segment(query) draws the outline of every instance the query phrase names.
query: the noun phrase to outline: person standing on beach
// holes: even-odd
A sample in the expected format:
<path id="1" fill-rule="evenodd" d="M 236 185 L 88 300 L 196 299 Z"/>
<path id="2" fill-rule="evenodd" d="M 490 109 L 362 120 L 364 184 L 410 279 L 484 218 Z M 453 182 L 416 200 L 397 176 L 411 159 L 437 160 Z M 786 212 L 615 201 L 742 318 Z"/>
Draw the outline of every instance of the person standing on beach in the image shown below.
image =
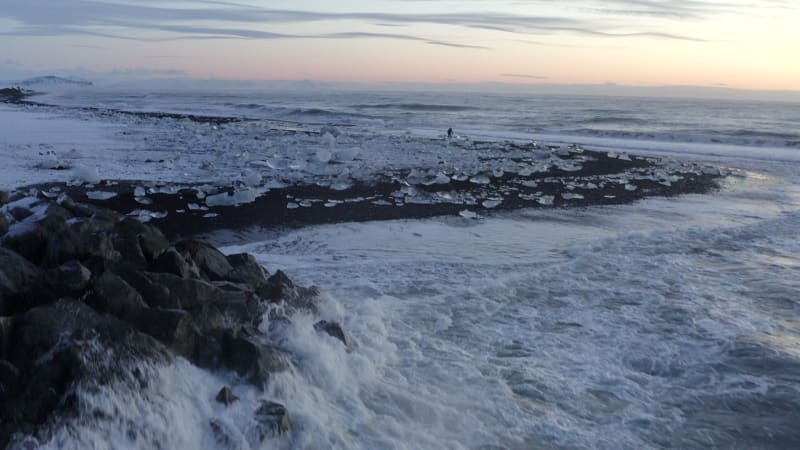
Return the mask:
<path id="1" fill-rule="evenodd" d="M 453 129 L 451 128 L 450 127 L 447 131 L 447 135 L 448 139 L 451 139 L 453 136 Z"/>

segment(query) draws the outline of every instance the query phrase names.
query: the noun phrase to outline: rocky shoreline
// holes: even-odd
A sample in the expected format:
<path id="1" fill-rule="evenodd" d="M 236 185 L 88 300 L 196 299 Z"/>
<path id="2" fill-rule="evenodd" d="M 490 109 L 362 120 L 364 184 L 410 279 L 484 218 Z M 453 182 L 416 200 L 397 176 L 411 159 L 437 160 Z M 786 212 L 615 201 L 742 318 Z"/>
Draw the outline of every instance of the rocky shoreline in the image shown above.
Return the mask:
<path id="1" fill-rule="evenodd" d="M 224 186 L 212 183 L 183 184 L 146 181 L 99 181 L 95 183 L 48 183 L 21 188 L 16 191 L 54 198 L 65 194 L 76 200 L 153 222 L 169 237 L 188 237 L 207 234 L 220 229 L 243 229 L 253 227 L 294 227 L 345 222 L 400 219 L 415 219 L 451 215 L 475 218 L 491 212 L 524 208 L 578 207 L 626 204 L 648 197 L 707 193 L 719 187 L 718 182 L 727 174 L 718 168 L 689 163 L 666 164 L 660 159 L 587 150 L 577 147 L 566 149 L 543 149 L 535 144 L 504 143 L 511 153 L 531 155 L 511 158 L 516 169 L 507 171 L 485 171 L 468 175 L 432 169 L 390 170 L 370 181 L 351 180 L 338 186 L 334 183 L 271 184 L 263 181 L 254 185 L 236 181 Z M 546 157 L 549 169 L 536 171 L 525 168 L 534 166 Z"/>
<path id="2" fill-rule="evenodd" d="M 298 286 L 281 271 L 269 272 L 247 254 L 225 255 L 212 246 L 196 240 L 169 241 L 158 228 L 109 210 L 75 202 L 63 195 L 58 200 L 1 193 L 0 202 L 0 350 L 0 447 L 46 443 L 55 429 L 86 413 L 102 418 L 103 411 L 86 412 L 78 387 L 89 388 L 121 384 L 144 389 L 150 381 L 137 365 L 143 361 L 166 365 L 179 356 L 208 371 L 227 371 L 262 390 L 274 372 L 293 370 L 289 354 L 258 329 L 265 314 L 270 324 L 290 321 L 297 310 L 314 315 L 320 298 L 316 289 Z M 289 413 L 282 404 L 264 400 L 253 413 L 254 429 L 250 439 L 257 443 L 274 436 L 283 436 L 291 432 Z M 314 329 L 338 339 L 349 350 L 353 345 L 340 324 L 319 319 Z M 212 420 L 209 426 L 222 447 L 234 442 L 223 424 Z M 233 391 L 222 385 L 217 400 L 227 405 L 237 400 Z"/>

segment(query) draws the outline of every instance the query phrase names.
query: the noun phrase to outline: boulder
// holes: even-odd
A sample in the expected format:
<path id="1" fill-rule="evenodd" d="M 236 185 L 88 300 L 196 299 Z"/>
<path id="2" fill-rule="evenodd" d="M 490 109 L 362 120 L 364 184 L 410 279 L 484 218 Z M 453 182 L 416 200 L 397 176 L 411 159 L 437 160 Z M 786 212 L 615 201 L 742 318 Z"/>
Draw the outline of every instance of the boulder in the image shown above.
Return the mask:
<path id="1" fill-rule="evenodd" d="M 70 297 L 79 297 L 87 287 L 92 276 L 92 272 L 77 260 L 71 260 L 55 268 L 48 270 L 44 273 L 44 283 L 48 290 L 59 295 Z"/>
<path id="2" fill-rule="evenodd" d="M 0 206 L 4 206 L 7 202 L 8 204 L 9 197 L 9 193 L 6 191 L 0 191 Z"/>
<path id="3" fill-rule="evenodd" d="M 211 419 L 209 422 L 216 444 L 220 448 L 228 450 L 240 450 L 249 449 L 250 447 L 242 436 L 222 421 L 215 419 Z"/>
<path id="4" fill-rule="evenodd" d="M 153 337 L 177 353 L 192 360 L 199 332 L 190 315 L 185 311 L 173 309 L 146 308 L 138 311 L 129 321 L 140 331 Z"/>
<path id="5" fill-rule="evenodd" d="M 147 309 L 147 305 L 142 298 L 140 294 L 120 277 L 110 272 L 106 272 L 93 280 L 91 285 L 93 293 L 87 299 L 87 303 L 96 310 L 102 313 L 107 313 L 120 318 L 125 319 L 133 317 L 138 314 L 141 310 Z"/>
<path id="6" fill-rule="evenodd" d="M 114 262 L 120 258 L 120 253 L 116 251 L 110 238 L 103 234 L 79 233 L 71 229 L 62 234 L 51 236 L 48 240 L 46 254 L 42 264 L 51 267 L 55 267 L 69 260 L 88 261 L 90 260 L 95 261 Z"/>
<path id="7" fill-rule="evenodd" d="M 0 300 L 0 315 L 10 315 L 26 310 L 31 307 L 38 301 L 37 293 L 42 275 L 42 271 L 28 260 L 11 250 L 0 247 Z"/>
<path id="8" fill-rule="evenodd" d="M 314 324 L 314 329 L 319 332 L 324 332 L 332 337 L 341 341 L 348 350 L 352 349 L 352 343 L 344 329 L 339 323 L 322 320 Z"/>
<path id="9" fill-rule="evenodd" d="M 232 271 L 228 272 L 225 278 L 230 281 L 238 283 L 245 283 L 255 287 L 259 286 L 266 283 L 269 275 L 267 271 L 257 262 L 254 256 L 246 253 L 239 253 L 241 254 L 228 255 L 227 258 L 232 267 Z"/>
<path id="10" fill-rule="evenodd" d="M 5 235 L 8 231 L 10 226 L 9 222 L 5 214 L 1 212 L 0 213 L 0 236 L 1 236 Z"/>
<path id="11" fill-rule="evenodd" d="M 221 389 L 215 398 L 217 402 L 222 403 L 228 407 L 240 398 L 234 395 L 231 389 L 226 386 Z"/>
<path id="12" fill-rule="evenodd" d="M 257 288 L 256 292 L 263 298 L 272 302 L 276 302 L 286 297 L 290 297 L 293 293 L 295 286 L 291 279 L 282 271 L 279 270 L 267 280 L 267 283 Z"/>
<path id="13" fill-rule="evenodd" d="M 125 258 L 135 263 L 146 264 L 154 260 L 170 247 L 169 242 L 160 230 L 153 226 L 142 223 L 135 219 L 127 217 L 116 224 L 115 229 L 116 237 L 113 242 L 115 247 L 122 253 Z"/>
<path id="14" fill-rule="evenodd" d="M 290 366 L 283 352 L 272 346 L 261 344 L 249 337 L 236 336 L 228 331 L 223 337 L 223 353 L 226 358 L 225 362 L 228 368 L 232 369 L 249 382 L 262 390 L 269 379 L 270 374 L 287 370 Z"/>
<path id="15" fill-rule="evenodd" d="M 34 213 L 30 209 L 18 206 L 12 208 L 9 212 L 16 222 L 22 221 L 31 216 Z"/>
<path id="16" fill-rule="evenodd" d="M 213 285 L 203 280 L 182 278 L 176 275 L 165 273 L 147 273 L 148 277 L 155 283 L 159 284 L 169 290 L 171 298 L 179 302 L 180 308 L 189 310 L 208 303 L 213 303 L 219 298 L 220 290 Z"/>
<path id="17" fill-rule="evenodd" d="M 269 401 L 263 401 L 255 413 L 257 439 L 261 442 L 268 438 L 288 434 L 291 430 L 291 422 L 286 408 L 281 404 Z"/>
<path id="18" fill-rule="evenodd" d="M 184 257 L 173 248 L 169 248 L 154 260 L 150 265 L 150 271 L 174 274 L 182 278 L 200 278 L 197 266 L 191 260 L 187 261 Z"/>
<path id="19" fill-rule="evenodd" d="M 86 218 L 91 217 L 95 213 L 96 209 L 93 207 L 87 205 L 75 203 L 68 195 L 62 194 L 59 198 L 59 205 L 71 213 L 74 217 L 82 217 Z"/>
<path id="20" fill-rule="evenodd" d="M 197 264 L 202 276 L 211 281 L 219 281 L 224 280 L 227 275 L 233 268 L 223 253 L 211 246 L 203 242 L 192 240 L 184 240 L 175 245 L 176 249 L 183 253 L 188 253 L 193 261 Z"/>
<path id="21" fill-rule="evenodd" d="M 51 237 L 64 235 L 68 232 L 69 228 L 67 221 L 58 211 L 55 206 L 51 206 L 44 217 L 34 225 L 29 227 L 18 233 L 11 235 L 6 235 L 3 242 L 6 246 L 35 264 L 41 264 L 46 254 L 46 248 Z"/>
<path id="22" fill-rule="evenodd" d="M 4 360 L 0 360 L 0 400 L 14 395 L 17 391 L 17 387 L 19 382 L 19 371 L 11 362 Z"/>
<path id="23" fill-rule="evenodd" d="M 147 273 L 137 269 L 128 264 L 122 263 L 112 268 L 113 272 L 121 277 L 131 286 L 138 291 L 146 303 L 152 308 L 173 309 L 181 309 L 180 299 L 176 296 L 172 296 L 169 289 L 165 286 L 154 281 Z"/>

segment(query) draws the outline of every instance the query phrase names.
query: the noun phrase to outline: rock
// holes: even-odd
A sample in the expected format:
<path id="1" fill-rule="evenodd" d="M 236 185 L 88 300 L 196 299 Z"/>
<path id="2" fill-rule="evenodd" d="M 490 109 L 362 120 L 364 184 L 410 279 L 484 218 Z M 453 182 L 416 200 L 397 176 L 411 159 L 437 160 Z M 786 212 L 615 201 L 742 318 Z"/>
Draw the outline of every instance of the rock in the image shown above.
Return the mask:
<path id="1" fill-rule="evenodd" d="M 100 313 L 107 313 L 123 319 L 134 317 L 143 310 L 147 309 L 147 305 L 142 298 L 140 294 L 120 277 L 110 272 L 106 272 L 101 275 L 92 281 L 92 286 L 93 294 L 88 297 L 87 303 Z"/>
<path id="2" fill-rule="evenodd" d="M 269 345 L 262 345 L 247 337 L 235 336 L 229 332 L 223 336 L 223 353 L 226 358 L 226 365 L 259 389 L 263 389 L 271 374 L 289 369 L 289 363 L 281 351 Z"/>
<path id="3" fill-rule="evenodd" d="M 146 308 L 139 311 L 129 320 L 137 329 L 153 337 L 179 354 L 189 359 L 193 357 L 199 332 L 190 315 L 185 311 L 172 309 Z"/>
<path id="4" fill-rule="evenodd" d="M 208 421 L 215 439 L 215 443 L 221 448 L 229 450 L 241 450 L 248 449 L 251 447 L 246 444 L 244 438 L 242 437 L 226 424 L 216 419 L 212 419 Z"/>
<path id="5" fill-rule="evenodd" d="M 24 311 L 35 305 L 40 299 L 36 298 L 39 283 L 42 277 L 42 271 L 25 258 L 6 248 L 0 247 L 0 300 L 0 315 L 9 315 Z"/>
<path id="6" fill-rule="evenodd" d="M 10 436 L 9 431 L 31 433 L 44 428 L 45 423 L 55 423 L 59 416 L 75 417 L 79 406 L 73 387 L 77 384 L 100 387 L 114 381 L 129 384 L 131 389 L 141 389 L 142 377 L 131 377 L 131 365 L 143 362 L 165 364 L 172 360 L 171 353 L 156 340 L 136 331 L 129 325 L 109 315 L 101 315 L 82 302 L 61 300 L 52 304 L 35 308 L 15 317 L 11 339 L 13 343 L 5 359 L 19 370 L 18 389 L 0 404 L 0 445 L 4 445 Z"/>
<path id="7" fill-rule="evenodd" d="M 254 256 L 246 253 L 227 255 L 227 259 L 233 268 L 225 277 L 227 280 L 239 283 L 245 283 L 257 287 L 267 282 L 268 277 L 268 273 L 256 260 Z"/>
<path id="8" fill-rule="evenodd" d="M 9 222 L 4 213 L 0 212 L 0 236 L 4 235 L 8 232 L 9 228 Z"/>
<path id="9" fill-rule="evenodd" d="M 0 399 L 6 398 L 12 396 L 17 391 L 19 376 L 19 371 L 11 362 L 4 360 L 0 360 Z"/>
<path id="10" fill-rule="evenodd" d="M 35 264 L 41 264 L 46 254 L 46 248 L 51 237 L 65 235 L 68 231 L 69 227 L 65 218 L 60 215 L 56 206 L 51 206 L 48 210 L 44 218 L 26 230 L 12 236 L 6 235 L 3 242 L 6 246 Z"/>
<path id="11" fill-rule="evenodd" d="M 190 240 L 185 240 L 177 243 L 175 246 L 178 251 L 188 253 L 197 265 L 202 275 L 206 278 L 213 281 L 222 281 L 233 268 L 223 253 L 209 245 L 198 241 Z"/>
<path id="12" fill-rule="evenodd" d="M 288 413 L 285 407 L 281 404 L 269 401 L 263 401 L 255 413 L 256 429 L 257 436 L 260 442 L 262 442 L 269 437 L 271 437 L 288 434 L 291 429 L 291 424 Z"/>
<path id="13" fill-rule="evenodd" d="M 189 310 L 208 303 L 213 303 L 219 298 L 220 290 L 211 284 L 202 280 L 182 278 L 176 275 L 165 273 L 148 273 L 147 275 L 153 282 L 161 285 L 169 290 L 171 298 L 179 301 L 180 308 Z"/>
<path id="14" fill-rule="evenodd" d="M 325 320 L 321 320 L 314 325 L 314 329 L 319 332 L 324 332 L 333 337 L 341 341 L 349 351 L 352 347 L 351 341 L 341 325 L 336 322 L 330 322 Z"/>
<path id="15" fill-rule="evenodd" d="M 115 250 L 110 238 L 103 234 L 79 233 L 73 230 L 69 230 L 63 234 L 51 236 L 48 240 L 46 254 L 42 264 L 53 267 L 61 264 L 70 260 L 75 260 L 87 262 L 91 260 L 94 267 L 99 265 L 104 267 L 110 263 L 116 261 L 120 258 L 120 253 Z"/>
<path id="16" fill-rule="evenodd" d="M 221 368 L 224 364 L 225 356 L 223 353 L 223 348 L 222 344 L 223 338 L 223 333 L 220 329 L 215 331 L 207 332 L 197 336 L 194 353 L 191 359 L 198 367 L 214 369 Z"/>
<path id="17" fill-rule="evenodd" d="M 258 295 L 267 300 L 274 302 L 280 301 L 282 298 L 290 296 L 295 287 L 291 279 L 282 271 L 280 269 L 267 280 L 267 283 L 259 287 L 256 291 Z"/>
<path id="18" fill-rule="evenodd" d="M 13 317 L 0 316 L 0 359 L 5 359 L 8 354 L 11 343 L 12 345 L 13 321 L 14 323 Z"/>
<path id="19" fill-rule="evenodd" d="M 22 221 L 31 216 L 34 213 L 30 209 L 18 206 L 16 206 L 9 211 L 12 217 L 17 221 Z"/>
<path id="20" fill-rule="evenodd" d="M 188 262 L 173 248 L 169 248 L 154 260 L 150 265 L 150 271 L 174 274 L 182 278 L 200 278 L 197 266 Z"/>
<path id="21" fill-rule="evenodd" d="M 169 289 L 164 285 L 157 283 L 146 273 L 127 264 L 123 263 L 115 266 L 112 270 L 140 293 L 145 302 L 152 308 L 173 309 L 181 309 L 180 299 L 176 296 L 172 296 Z"/>
<path id="22" fill-rule="evenodd" d="M 44 274 L 44 281 L 47 288 L 51 291 L 63 296 L 78 297 L 85 290 L 88 285 L 92 275 L 91 271 L 76 260 L 71 260 L 53 269 L 48 270 Z"/>
<path id="23" fill-rule="evenodd" d="M 240 398 L 233 394 L 232 390 L 227 386 L 222 388 L 219 392 L 216 397 L 216 401 L 224 404 L 227 406 L 229 406 Z"/>
<path id="24" fill-rule="evenodd" d="M 170 247 L 170 243 L 158 228 L 150 225 L 144 224 L 133 218 L 127 217 L 116 224 L 115 230 L 117 236 L 114 240 L 114 246 L 122 253 L 124 257 L 136 263 L 145 264 L 154 260 Z"/>
<path id="25" fill-rule="evenodd" d="M 59 204 L 65 209 L 70 212 L 73 216 L 78 217 L 82 217 L 86 218 L 90 217 L 95 213 L 96 209 L 90 206 L 82 204 L 75 203 L 69 196 L 64 195 L 61 197 L 59 197 Z"/>
<path id="26" fill-rule="evenodd" d="M 0 206 L 2 206 L 8 203 L 9 197 L 9 195 L 7 191 L 0 191 Z"/>

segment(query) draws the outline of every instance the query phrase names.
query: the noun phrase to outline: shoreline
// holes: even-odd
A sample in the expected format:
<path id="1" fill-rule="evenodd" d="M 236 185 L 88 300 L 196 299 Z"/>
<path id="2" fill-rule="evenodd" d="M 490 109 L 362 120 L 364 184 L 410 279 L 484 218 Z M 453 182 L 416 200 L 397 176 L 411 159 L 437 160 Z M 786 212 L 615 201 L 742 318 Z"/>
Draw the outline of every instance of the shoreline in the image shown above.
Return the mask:
<path id="1" fill-rule="evenodd" d="M 108 209 L 126 215 L 132 215 L 156 225 L 170 238 L 198 236 L 220 230 L 239 230 L 254 227 L 300 227 L 310 225 L 380 220 L 415 219 L 454 215 L 473 218 L 496 211 L 506 211 L 527 208 L 554 208 L 628 204 L 649 197 L 665 197 L 707 193 L 719 188 L 718 182 L 726 174 L 691 164 L 668 168 L 655 159 L 635 156 L 620 158 L 601 152 L 578 149 L 567 153 L 552 152 L 567 165 L 579 158 L 582 162 L 578 170 L 552 169 L 528 174 L 510 173 L 484 173 L 463 180 L 451 175 L 437 183 L 427 178 L 423 183 L 410 183 L 413 174 L 408 171 L 394 171 L 374 181 L 354 181 L 344 186 L 321 186 L 314 184 L 297 184 L 276 188 L 243 185 L 215 186 L 205 183 L 184 184 L 146 181 L 108 180 L 96 184 L 46 183 L 17 188 L 18 193 L 42 192 L 42 196 L 54 198 L 64 193 L 74 201 Z M 211 196 L 221 200 L 211 203 Z M 533 145 L 528 145 L 530 151 L 536 151 Z M 245 199 L 236 200 L 243 192 Z"/>

